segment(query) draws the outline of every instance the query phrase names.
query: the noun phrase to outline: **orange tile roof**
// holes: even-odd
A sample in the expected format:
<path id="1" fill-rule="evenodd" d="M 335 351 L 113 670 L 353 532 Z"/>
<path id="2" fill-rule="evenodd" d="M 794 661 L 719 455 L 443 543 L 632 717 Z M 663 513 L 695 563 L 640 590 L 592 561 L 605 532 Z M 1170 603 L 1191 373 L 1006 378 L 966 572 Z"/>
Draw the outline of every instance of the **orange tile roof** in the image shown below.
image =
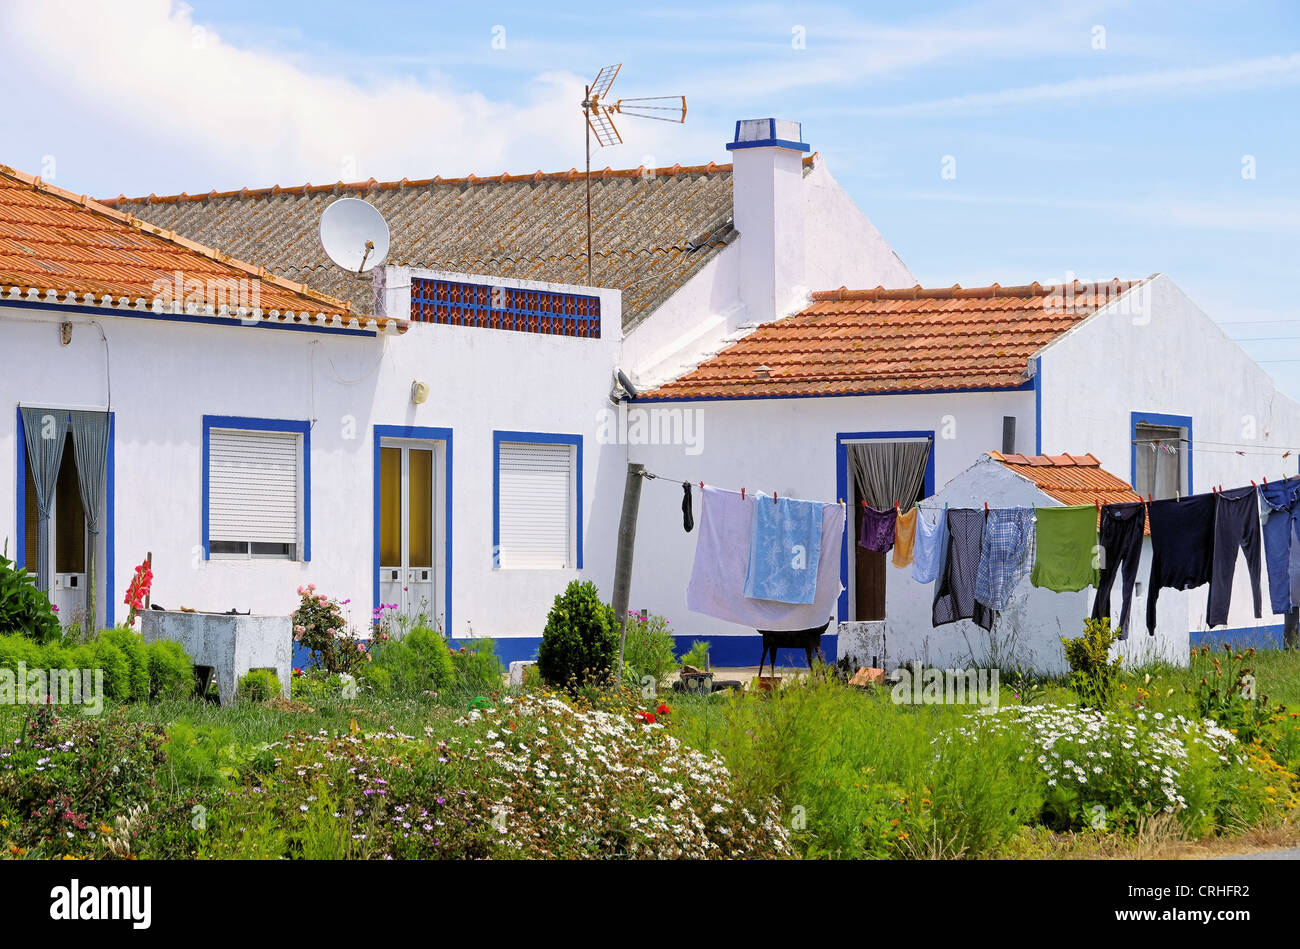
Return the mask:
<path id="1" fill-rule="evenodd" d="M 1090 453 L 1081 455 L 1042 455 L 1004 454 L 998 451 L 989 451 L 988 455 L 1009 469 L 1031 481 L 1047 495 L 1067 505 L 1124 503 L 1143 500 L 1127 482 L 1102 468 L 1098 459 Z"/>
<path id="2" fill-rule="evenodd" d="M 203 287 L 203 303 L 179 301 L 186 313 L 276 322 L 308 323 L 338 327 L 405 331 L 406 321 L 354 314 L 349 303 L 318 292 L 190 240 L 0 164 L 0 301 L 29 301 L 168 313 L 178 272 L 181 276 L 181 294 L 188 295 Z M 158 291 L 160 285 L 168 287 L 165 296 Z M 243 300 L 235 288 L 243 286 Z"/>
<path id="3" fill-rule="evenodd" d="M 359 196 L 371 202 L 384 215 L 391 232 L 389 264 L 621 289 L 623 329 L 628 331 L 658 307 L 734 239 L 731 164 L 709 164 L 591 171 L 593 246 L 590 282 L 587 267 L 586 186 L 583 172 L 575 168 L 560 172 L 351 182 L 145 197 L 107 199 L 105 204 L 134 213 L 204 243 L 264 264 L 271 272 L 367 307 L 372 291 L 329 263 L 316 237 L 321 212 L 339 196 Z M 817 155 L 804 157 L 805 170 L 811 168 Z"/>
<path id="4" fill-rule="evenodd" d="M 1117 280 L 1096 284 L 963 287 L 823 291 L 812 294 L 813 303 L 798 314 L 766 324 L 680 378 L 645 394 L 641 398 L 713 398 L 857 395 L 879 393 L 934 392 L 976 388 L 1010 389 L 1026 383 L 1029 357 L 1137 283 Z"/>

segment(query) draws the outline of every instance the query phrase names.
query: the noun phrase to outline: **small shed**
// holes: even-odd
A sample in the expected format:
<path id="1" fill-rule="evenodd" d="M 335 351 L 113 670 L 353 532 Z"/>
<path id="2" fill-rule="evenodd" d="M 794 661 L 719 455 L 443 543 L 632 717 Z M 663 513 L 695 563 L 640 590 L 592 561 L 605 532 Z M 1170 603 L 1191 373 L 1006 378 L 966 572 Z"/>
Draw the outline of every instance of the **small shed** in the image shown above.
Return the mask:
<path id="1" fill-rule="evenodd" d="M 874 629 L 844 629 L 865 624 L 841 624 L 839 652 L 863 663 L 878 655 L 889 669 L 912 661 L 943 668 L 993 667 L 1056 674 L 1069 671 L 1060 638 L 1078 636 L 1092 612 L 1095 588 L 1065 594 L 1033 586 L 1027 576 L 1016 588 L 1007 609 L 999 613 L 991 630 L 985 630 L 968 619 L 934 627 L 931 616 L 934 585 L 912 581 L 910 568 L 890 568 L 885 620 Z M 1140 500 L 1129 483 L 1104 469 L 1093 454 L 1025 455 L 990 451 L 920 504 L 921 509 L 964 508 L 1044 507 Z M 1188 597 L 1196 592 L 1161 591 L 1155 636 L 1145 630 L 1146 582 L 1150 567 L 1150 534 L 1144 540 L 1131 611 L 1131 635 L 1114 647 L 1130 667 L 1160 660 L 1185 666 L 1189 659 Z M 1117 623 L 1122 604 L 1121 582 L 1117 579 L 1112 591 L 1111 619 Z M 868 655 L 854 650 L 859 643 L 867 647 Z"/>

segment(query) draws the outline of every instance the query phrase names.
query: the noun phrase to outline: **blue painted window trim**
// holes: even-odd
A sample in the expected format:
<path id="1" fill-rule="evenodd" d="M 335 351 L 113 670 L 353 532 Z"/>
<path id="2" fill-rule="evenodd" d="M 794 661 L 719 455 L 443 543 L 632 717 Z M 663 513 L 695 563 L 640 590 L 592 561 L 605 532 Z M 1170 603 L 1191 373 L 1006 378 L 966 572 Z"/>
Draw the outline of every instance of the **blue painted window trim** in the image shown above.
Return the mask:
<path id="1" fill-rule="evenodd" d="M 107 628 L 115 625 L 116 594 L 115 589 L 115 413 L 109 411 L 109 433 L 107 445 L 105 495 L 105 551 L 104 582 L 101 593 L 105 604 L 104 617 Z M 25 431 L 20 406 L 16 411 L 16 521 L 17 535 L 14 562 L 17 567 L 26 567 L 26 471 L 27 465 Z"/>
<path id="2" fill-rule="evenodd" d="M 576 485 L 575 514 L 575 549 L 576 569 L 581 570 L 583 566 L 583 435 L 528 432 L 493 430 L 493 522 L 492 533 L 493 569 L 499 569 L 500 529 L 500 447 L 502 442 L 513 442 L 547 444 L 567 444 L 575 447 L 575 481 Z"/>
<path id="3" fill-rule="evenodd" d="M 372 609 L 378 609 L 380 602 L 380 583 L 379 579 L 381 538 L 381 454 L 382 442 L 384 438 L 438 441 L 445 443 L 444 480 L 444 634 L 449 640 L 452 636 L 453 518 L 453 430 L 448 427 L 431 427 L 388 425 L 374 425 L 373 430 L 373 508 L 372 605 Z"/>
<path id="4" fill-rule="evenodd" d="M 924 478 L 924 494 L 927 498 L 933 495 L 935 490 L 935 463 L 936 447 L 935 430 L 836 433 L 836 474 L 837 498 L 848 503 L 850 495 L 848 489 L 848 461 L 847 442 L 868 439 L 878 439 L 883 440 L 925 438 L 930 439 L 930 450 Z M 842 587 L 837 606 L 837 619 L 842 622 L 847 620 L 848 608 L 848 548 L 856 540 L 852 535 L 852 518 L 846 516 L 846 538 L 841 547 L 840 579 Z"/>
<path id="5" fill-rule="evenodd" d="M 303 547 L 300 553 L 299 562 L 311 562 L 311 450 L 310 439 L 311 423 L 305 420 L 290 420 L 229 416 L 203 415 L 202 420 L 202 552 L 204 561 L 210 560 L 209 537 L 210 434 L 213 428 L 224 429 L 297 433 L 302 436 L 301 446 L 303 469 Z"/>
<path id="6" fill-rule="evenodd" d="M 1193 475 L 1193 416 L 1185 415 L 1132 411 L 1130 419 L 1130 442 L 1131 452 L 1130 485 L 1136 489 L 1136 462 L 1137 456 L 1136 429 L 1139 422 L 1163 426 L 1187 428 L 1186 444 L 1179 448 L 1186 453 L 1187 488 L 1183 496 L 1195 494 Z"/>

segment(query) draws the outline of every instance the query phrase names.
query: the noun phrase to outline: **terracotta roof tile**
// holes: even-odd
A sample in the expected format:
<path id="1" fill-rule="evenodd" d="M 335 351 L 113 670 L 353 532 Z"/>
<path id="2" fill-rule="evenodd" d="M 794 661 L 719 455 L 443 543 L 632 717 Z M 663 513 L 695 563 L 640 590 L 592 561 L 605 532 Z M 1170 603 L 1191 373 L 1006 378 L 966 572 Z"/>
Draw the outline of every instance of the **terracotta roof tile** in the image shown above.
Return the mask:
<path id="1" fill-rule="evenodd" d="M 644 394 L 641 398 L 720 398 L 928 392 L 976 388 L 1007 389 L 1025 384 L 1029 357 L 1136 283 L 1116 280 L 1100 284 L 1002 286 L 856 290 L 842 289 L 813 293 L 811 305 L 799 313 L 764 325 L 682 377 Z M 771 371 L 761 376 L 754 371 L 763 364 Z"/>
<path id="2" fill-rule="evenodd" d="M 388 222 L 392 236 L 388 263 L 572 284 L 587 284 L 585 182 L 581 170 L 559 172 L 355 182 L 132 198 L 121 196 L 104 202 L 240 256 L 261 261 L 271 272 L 368 307 L 371 292 L 330 264 L 316 238 L 321 211 L 339 196 L 361 196 L 375 205 Z M 623 290 L 623 327 L 629 330 L 681 286 L 735 236 L 732 226 L 731 164 L 593 170 L 591 177 L 593 232 L 592 283 Z"/>
<path id="3" fill-rule="evenodd" d="M 1102 468 L 1098 459 L 1090 453 L 1080 455 L 1030 456 L 989 451 L 988 455 L 1009 469 L 1031 481 L 1043 492 L 1066 505 L 1123 503 L 1143 500 L 1127 482 Z M 1149 535 L 1149 523 L 1146 530 Z"/>
<path id="4" fill-rule="evenodd" d="M 245 299 L 215 300 L 228 306 L 233 317 L 241 304 L 256 308 L 255 318 L 362 326 L 375 321 L 364 312 L 354 312 L 349 303 L 279 277 L 182 236 L 0 164 L 0 300 L 33 300 L 142 310 L 156 308 L 159 283 L 174 289 L 176 274 L 201 286 L 227 289 L 244 281 Z M 405 321 L 380 320 L 379 328 L 405 329 Z"/>

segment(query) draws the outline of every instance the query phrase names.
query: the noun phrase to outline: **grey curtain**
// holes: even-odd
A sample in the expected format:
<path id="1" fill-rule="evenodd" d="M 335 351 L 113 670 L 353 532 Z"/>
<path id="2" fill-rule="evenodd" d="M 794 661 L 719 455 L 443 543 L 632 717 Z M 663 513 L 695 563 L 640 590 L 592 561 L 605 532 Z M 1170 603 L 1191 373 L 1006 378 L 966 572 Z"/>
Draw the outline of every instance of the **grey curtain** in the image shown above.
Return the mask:
<path id="1" fill-rule="evenodd" d="M 923 485 L 931 448 L 930 440 L 920 441 L 886 441 L 848 444 L 850 462 L 858 496 L 874 509 L 889 510 L 897 500 L 901 512 L 906 512 L 914 503 Z"/>
<path id="2" fill-rule="evenodd" d="M 23 419 L 27 456 L 35 487 L 38 512 L 36 577 L 38 588 L 48 594 L 50 587 L 49 561 L 50 541 L 50 514 L 69 424 L 67 411 L 22 407 L 21 412 Z"/>
<path id="3" fill-rule="evenodd" d="M 95 554 L 103 513 L 101 502 L 104 494 L 109 433 L 109 417 L 107 412 L 75 410 L 68 412 L 79 481 L 79 487 L 89 538 L 86 560 L 87 568 L 87 617 L 86 634 L 92 634 L 97 630 L 95 568 Z"/>

